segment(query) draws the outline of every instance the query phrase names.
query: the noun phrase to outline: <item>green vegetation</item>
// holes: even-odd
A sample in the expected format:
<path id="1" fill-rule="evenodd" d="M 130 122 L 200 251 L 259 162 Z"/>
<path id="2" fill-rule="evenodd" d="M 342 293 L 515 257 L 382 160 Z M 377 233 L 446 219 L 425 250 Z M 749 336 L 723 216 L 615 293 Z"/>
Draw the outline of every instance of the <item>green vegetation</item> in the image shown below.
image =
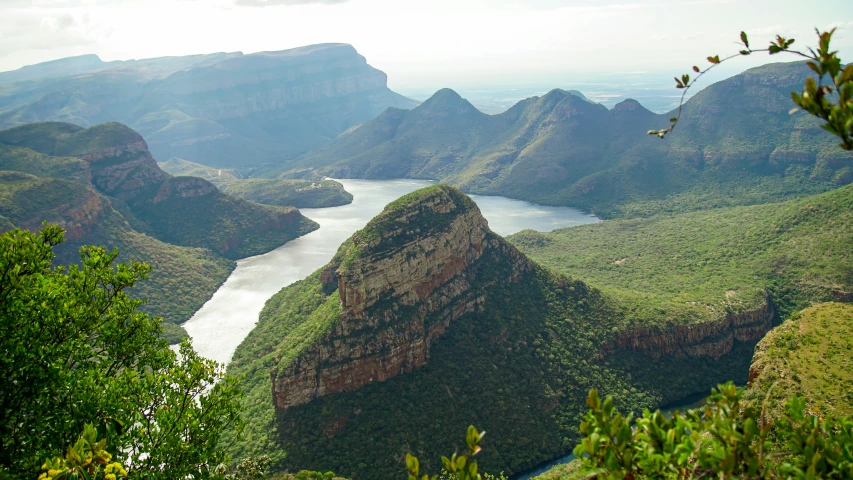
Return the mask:
<path id="1" fill-rule="evenodd" d="M 466 436 L 468 451 L 464 454 L 453 453 L 451 457 L 441 456 L 442 466 L 443 466 L 441 476 L 435 475 L 430 477 L 426 474 L 419 478 L 420 466 L 417 458 L 407 453 L 405 461 L 409 474 L 409 480 L 435 480 L 442 479 L 465 480 L 480 480 L 484 478 L 488 480 L 506 480 L 505 476 L 496 477 L 492 475 L 479 473 L 479 466 L 477 461 L 472 458 L 483 450 L 479 445 L 486 432 L 478 432 L 474 426 L 469 426 Z"/>
<path id="2" fill-rule="evenodd" d="M 208 182 L 196 179 L 170 177 L 162 172 L 146 149 L 140 149 L 144 142 L 138 133 L 124 125 L 113 122 L 84 129 L 74 125 L 57 122 L 46 122 L 25 125 L 0 132 L 0 163 L 30 173 L 55 176 L 93 185 L 102 194 L 117 198 L 114 203 L 137 229 L 154 236 L 163 241 L 185 246 L 206 248 L 227 258 L 235 259 L 264 253 L 318 227 L 293 208 L 261 205 L 219 192 Z M 107 155 L 92 162 L 84 162 L 84 172 L 70 171 L 73 175 L 65 176 L 73 159 L 51 155 L 83 155 L 95 151 Z"/>
<path id="3" fill-rule="evenodd" d="M 482 308 L 458 318 L 432 346 L 428 363 L 412 372 L 350 391 L 322 397 L 277 413 L 270 400 L 270 372 L 281 372 L 309 346 L 317 343 L 340 322 L 341 302 L 336 289 L 323 289 L 321 270 L 275 294 L 265 305 L 258 324 L 236 351 L 228 374 L 243 376 L 245 436 L 233 449 L 235 456 L 266 454 L 273 458 L 273 470 L 330 469 L 355 478 L 390 478 L 403 473 L 397 459 L 409 451 L 423 459 L 425 470 L 437 471 L 441 466 L 433 463 L 440 452 L 453 450 L 452 433 L 463 425 L 473 422 L 486 428 L 496 440 L 482 450 L 481 466 L 491 472 L 516 472 L 568 451 L 580 436 L 577 426 L 585 409 L 581 401 L 592 386 L 619 395 L 635 412 L 709 387 L 709 382 L 725 380 L 739 370 L 746 371 L 751 344 L 737 347 L 731 355 L 720 358 L 662 358 L 653 365 L 657 372 L 666 371 L 674 381 L 649 382 L 644 369 L 651 365 L 643 355 L 600 359 L 601 352 L 616 328 L 624 326 L 631 310 L 587 285 L 537 267 L 522 273 L 514 270 L 512 248 L 490 233 L 487 252 L 465 270 L 464 279 L 483 300 Z M 386 210 L 344 244 L 327 268 L 346 270 L 348 263 L 394 254 L 399 237 L 441 234 L 452 219 L 469 211 L 470 199 L 451 187 L 441 184 L 414 192 L 389 205 Z M 424 199 L 437 193 L 463 203 L 453 214 L 432 214 L 420 207 Z M 414 314 L 419 305 L 394 305 L 382 299 L 371 308 L 388 308 L 404 323 Z M 426 326 L 437 323 L 446 312 L 441 309 L 423 319 Z M 394 218 L 407 218 L 402 234 Z M 461 307 L 450 303 L 446 310 Z"/>
<path id="4" fill-rule="evenodd" d="M 148 298 L 148 302 L 140 308 L 147 312 L 162 317 L 168 323 L 163 326 L 164 337 L 172 343 L 179 341 L 186 333 L 175 324 L 184 322 L 207 301 L 235 267 L 235 263 L 212 254 L 209 250 L 172 245 L 138 232 L 113 208 L 111 202 L 88 187 L 75 182 L 50 178 L 40 178 L 16 172 L 0 172 L 0 215 L 9 221 L 7 231 L 15 226 L 32 230 L 38 229 L 42 221 L 61 223 L 65 226 L 67 241 L 55 249 L 60 264 L 79 263 L 78 249 L 84 245 L 102 245 L 109 249 L 118 248 L 123 261 L 147 261 L 152 271 L 152 278 L 137 284 L 130 294 L 136 298 Z"/>
<path id="5" fill-rule="evenodd" d="M 214 190 L 210 193 L 196 196 L 173 195 L 160 202 L 149 201 L 155 192 L 149 192 L 147 197 L 131 203 L 131 208 L 135 215 L 149 226 L 157 238 L 170 243 L 187 246 L 206 248 L 229 259 L 237 259 L 265 253 L 291 240 L 319 228 L 316 223 L 300 214 L 295 208 L 261 205 Z M 179 177 L 165 180 L 175 185 L 176 190 L 181 188 L 184 178 Z"/>
<path id="6" fill-rule="evenodd" d="M 54 177 L 72 180 L 82 183 L 87 183 L 87 166 L 85 161 L 72 157 L 51 157 L 26 148 L 14 147 L 0 143 L 0 170 L 24 172 L 41 177 Z"/>
<path id="7" fill-rule="evenodd" d="M 750 47 L 747 34 L 741 31 L 739 44 L 744 48 L 738 52 L 722 59 L 717 55 L 706 57 L 711 65 L 703 70 L 696 66 L 691 69 L 698 74 L 692 80 L 688 73 L 675 78 L 676 88 L 684 90 L 676 116 L 670 119 L 671 125 L 666 129 L 649 131 L 649 135 L 656 135 L 663 139 L 667 134 L 672 132 L 679 121 L 687 92 L 705 74 L 719 65 L 735 58 L 765 51 L 771 55 L 786 53 L 808 59 L 806 65 L 817 77 L 807 77 L 801 94 L 791 92 L 792 100 L 800 109 L 820 120 L 822 129 L 838 137 L 842 142 L 838 145 L 844 150 L 853 151 L 853 65 L 843 65 L 841 60 L 829 45 L 836 28 L 826 31 L 815 30 L 819 41 L 816 48 L 807 47 L 807 51 L 800 51 L 790 48 L 796 39 L 778 36 L 764 49 L 754 49 Z M 792 109 L 790 113 L 795 113 L 798 109 Z"/>
<path id="8" fill-rule="evenodd" d="M 320 208 L 344 205 L 352 202 L 352 195 L 345 191 L 341 184 L 332 180 L 322 180 L 318 181 L 290 179 L 254 178 L 247 179 L 241 178 L 238 172 L 232 169 L 218 169 L 181 159 L 174 158 L 159 164 L 164 171 L 177 176 L 193 176 L 205 179 L 215 185 L 222 191 L 231 195 L 262 204 L 278 206 L 292 206 L 298 208 Z"/>
<path id="9" fill-rule="evenodd" d="M 775 423 L 761 419 L 761 409 L 753 405 L 743 407 L 739 391 L 730 383 L 717 387 L 704 408 L 675 414 L 671 419 L 658 412 L 645 411 L 635 422 L 632 415 L 624 416 L 615 410 L 612 396 L 602 402 L 595 390 L 591 391 L 587 402 L 590 408 L 581 425 L 585 438 L 574 450 L 583 465 L 578 476 L 563 478 L 634 479 L 697 479 L 706 477 L 780 479 L 849 478 L 853 475 L 853 417 L 823 417 L 807 411 L 803 400 L 795 396 L 785 404 L 787 416 Z"/>
<path id="10" fill-rule="evenodd" d="M 443 90 L 410 112 L 392 109 L 284 168 L 312 168 L 336 178 L 435 178 L 471 193 L 500 195 L 554 205 L 566 205 L 586 209 L 603 218 L 628 218 L 722 207 L 774 202 L 821 193 L 853 181 L 853 160 L 835 146 L 831 135 L 821 129 L 822 121 L 807 115 L 789 115 L 791 90 L 799 89 L 812 70 L 800 62 L 760 66 L 705 88 L 684 104 L 678 126 L 665 143 L 645 135 L 649 126 L 665 121 L 674 114 L 656 115 L 630 99 L 609 110 L 570 93 L 558 90 L 522 101 L 500 115 L 485 115 L 450 90 Z"/>
<path id="11" fill-rule="evenodd" d="M 553 467 L 546 472 L 533 478 L 532 480 L 565 480 L 579 478 L 577 477 L 582 465 L 580 460 L 575 459 L 573 461 Z"/>
<path id="12" fill-rule="evenodd" d="M 160 320 L 137 311 L 143 301 L 130 298 L 126 292 L 150 272 L 146 265 L 137 263 L 115 264 L 117 254 L 98 247 L 82 247 L 80 264 L 54 268 L 53 247 L 63 242 L 63 230 L 48 224 L 37 234 L 16 229 L 0 236 L 0 330 L 4 353 L 0 358 L 0 375 L 5 382 L 0 394 L 0 475 L 4 478 L 35 478 L 47 459 L 48 478 L 60 475 L 62 469 L 90 468 L 73 454 L 91 455 L 96 465 L 105 464 L 106 475 L 121 473 L 121 467 L 110 467 L 109 460 L 131 467 L 133 479 L 211 478 L 221 463 L 229 460 L 219 442 L 224 430 L 240 430 L 237 398 L 240 394 L 233 379 L 223 378 L 223 371 L 216 364 L 198 357 L 187 342 L 182 343 L 179 357 L 158 338 Z M 104 451 L 108 444 L 112 457 Z"/>
<path id="13" fill-rule="evenodd" d="M 677 215 L 661 215 L 645 219 L 618 220 L 542 233 L 527 231 L 508 237 L 510 241 L 533 259 L 554 270 L 580 278 L 629 305 L 633 314 L 627 318 L 634 324 L 663 326 L 712 320 L 731 311 L 748 310 L 762 304 L 768 295 L 777 313 L 784 318 L 814 301 L 833 300 L 837 294 L 853 291 L 853 187 L 847 186 L 821 195 L 776 204 L 718 209 Z"/>
<path id="14" fill-rule="evenodd" d="M 69 157 L 82 155 L 98 150 L 118 146 L 122 146 L 142 141 L 142 137 L 137 133 L 121 123 L 111 122 L 100 124 L 86 129 L 69 123 L 55 122 L 43 122 L 29 124 L 0 132 L 0 143 L 16 146 L 22 146 L 50 156 Z"/>
<path id="15" fill-rule="evenodd" d="M 794 315 L 784 323 L 772 331 L 758 344 L 752 366 L 750 387 L 745 394 L 745 399 L 758 405 L 765 409 L 764 414 L 771 419 L 780 420 L 785 418 L 784 401 L 794 395 L 805 399 L 807 411 L 827 417 L 839 417 L 853 415 L 853 304 L 825 303 L 807 309 Z"/>
<path id="16" fill-rule="evenodd" d="M 75 444 L 70 446 L 64 457 L 56 457 L 52 459 L 48 459 L 42 467 L 45 472 L 38 476 L 38 480 L 59 480 L 83 478 L 90 480 L 116 480 L 117 477 L 126 478 L 127 472 L 122 464 L 118 462 L 110 462 L 112 455 L 107 451 L 106 438 L 99 439 L 97 429 L 91 424 L 86 424 L 83 429 L 83 433 Z"/>
<path id="17" fill-rule="evenodd" d="M 853 234 L 850 229 L 853 206 L 853 187 L 847 186 L 821 195 L 781 203 L 607 222 L 546 233 L 525 232 L 509 237 L 514 244 L 547 267 L 589 281 L 589 285 L 537 267 L 510 283 L 507 258 L 493 251 L 466 269 L 465 279 L 484 294 L 482 310 L 461 317 L 433 344 L 428 363 L 412 372 L 277 412 L 270 402 L 270 372 L 283 370 L 307 344 L 319 341 L 335 322 L 341 305 L 336 290 L 324 291 L 319 271 L 273 296 L 262 311 L 258 325 L 236 351 L 229 373 L 244 376 L 246 436 L 232 451 L 237 455 L 270 454 L 274 470 L 302 468 L 329 469 L 357 478 L 388 478 L 401 474 L 398 459 L 408 451 L 422 459 L 426 470 L 437 471 L 441 466 L 432 462 L 443 451 L 453 451 L 452 432 L 471 422 L 486 428 L 495 442 L 484 447 L 479 464 L 489 472 L 516 472 L 567 452 L 582 435 L 577 426 L 585 410 L 581 400 L 592 387 L 607 391 L 634 412 L 658 406 L 731 379 L 745 383 L 754 342 L 737 342 L 725 356 L 650 357 L 627 350 L 601 355 L 617 333 L 650 327 L 657 332 L 688 325 L 716 324 L 726 315 L 760 309 L 768 300 L 777 314 L 786 315 L 815 301 L 823 301 L 853 290 Z M 363 259 L 394 253 L 385 233 L 398 229 L 392 219 L 405 215 L 407 232 L 442 232 L 443 219 L 430 217 L 412 206 L 440 189 L 452 196 L 458 191 L 440 184 L 413 193 L 395 202 L 343 245 L 329 266 L 346 269 L 348 259 Z M 398 306 L 401 319 L 412 306 Z"/>
<path id="18" fill-rule="evenodd" d="M 345 253 L 340 264 L 345 269 L 356 256 L 367 257 L 392 251 L 415 239 L 424 232 L 439 234 L 448 230 L 454 220 L 458 217 L 459 210 L 448 208 L 448 212 L 442 213 L 438 212 L 430 205 L 422 205 L 421 200 L 435 196 L 439 192 L 445 194 L 447 201 L 467 211 L 477 206 L 472 199 L 449 185 L 437 184 L 414 191 L 391 202 L 363 228 L 341 247 L 338 254 Z M 375 241 L 385 233 L 396 230 L 399 226 L 397 219 L 404 215 L 407 220 L 406 229 L 408 233 L 396 235 L 379 243 Z"/>

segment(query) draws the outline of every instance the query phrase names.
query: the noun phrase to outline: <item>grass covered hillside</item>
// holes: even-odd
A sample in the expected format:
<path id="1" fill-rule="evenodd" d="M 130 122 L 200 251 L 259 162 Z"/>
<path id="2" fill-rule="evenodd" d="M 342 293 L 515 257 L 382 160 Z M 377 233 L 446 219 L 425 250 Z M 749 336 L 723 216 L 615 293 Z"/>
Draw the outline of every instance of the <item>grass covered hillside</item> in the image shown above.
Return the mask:
<path id="1" fill-rule="evenodd" d="M 137 230 L 146 232 L 163 241 L 179 245 L 206 248 L 228 258 L 235 259 L 264 253 L 318 227 L 315 223 L 305 218 L 294 208 L 263 205 L 218 191 L 210 182 L 195 177 L 172 177 L 160 169 L 148 150 L 146 142 L 138 133 L 124 125 L 113 122 L 84 129 L 75 125 L 57 122 L 45 122 L 25 125 L 0 132 L 0 163 L 12 168 L 40 175 L 74 179 L 93 186 L 101 193 L 115 199 L 115 204 Z M 75 168 L 80 165 L 68 157 L 74 157 L 82 163 L 83 173 L 70 169 L 69 162 Z"/>
<path id="2" fill-rule="evenodd" d="M 820 122 L 805 113 L 790 115 L 792 90 L 801 91 L 803 79 L 811 73 L 802 62 L 765 65 L 706 87 L 687 102 L 677 129 L 664 141 L 646 134 L 648 130 L 664 127 L 673 114 L 655 115 L 634 100 L 627 100 L 609 109 L 560 89 L 521 101 L 504 113 L 488 116 L 447 88 L 410 111 L 391 109 L 284 168 L 312 168 L 336 178 L 426 178 L 444 181 L 471 193 L 501 195 L 547 204 L 585 208 L 604 218 L 643 217 L 663 212 L 674 213 L 721 207 L 766 203 L 819 193 L 853 181 L 853 160 L 837 148 L 835 138 L 820 129 Z"/>
<path id="3" fill-rule="evenodd" d="M 82 183 L 88 183 L 90 174 L 88 166 L 85 161 L 75 157 L 59 157 L 42 154 L 27 148 L 16 147 L 0 143 L 0 170 L 15 171 L 27 173 L 41 177 L 52 177 L 72 180 Z"/>
<path id="4" fill-rule="evenodd" d="M 205 181 L 191 177 L 176 177 L 168 179 L 155 190 L 150 190 L 141 198 L 129 203 L 134 214 L 149 225 L 156 237 L 173 244 L 207 248 L 227 258 L 237 259 L 264 253 L 318 228 L 317 224 L 304 216 L 295 208 L 263 205 L 221 192 Z"/>
<path id="5" fill-rule="evenodd" d="M 847 186 L 820 195 L 781 203 L 709 210 L 680 215 L 660 215 L 646 219 L 616 220 L 544 233 L 523 231 L 508 238 L 514 245 L 542 265 L 584 280 L 630 305 L 637 322 L 662 326 L 687 320 L 700 322 L 716 318 L 730 311 L 752 308 L 769 296 L 776 311 L 783 318 L 815 301 L 833 300 L 853 290 L 853 187 Z"/>
<path id="6" fill-rule="evenodd" d="M 468 198 L 446 185 L 435 185 L 400 198 L 344 244 L 329 265 L 273 296 L 264 307 L 258 324 L 236 351 L 228 374 L 244 376 L 246 435 L 234 448 L 235 455 L 271 454 L 277 469 L 331 470 L 358 479 L 383 479 L 405 474 L 402 458 L 411 451 L 433 472 L 439 469 L 434 459 L 461 446 L 453 442 L 470 423 L 490 433 L 480 458 L 481 470 L 515 473 L 571 450 L 579 438 L 577 429 L 590 387 L 613 395 L 631 411 L 655 407 L 722 382 L 746 374 L 756 340 L 770 328 L 771 312 L 757 308 L 759 315 L 725 316 L 721 304 L 717 315 L 707 314 L 708 307 L 688 305 L 680 317 L 672 315 L 674 301 L 655 305 L 593 277 L 589 283 L 578 280 L 587 271 L 571 272 L 574 279 L 536 264 L 492 232 Z M 662 329 L 660 337 L 648 337 L 658 352 L 613 343 L 620 333 L 639 326 Z M 850 188 L 839 198 L 822 200 L 824 218 L 839 217 L 826 228 L 830 233 L 850 215 Z M 848 250 L 829 250 L 818 261 L 850 260 Z M 752 307 L 746 289 L 742 306 L 732 297 L 730 308 L 742 313 Z M 667 331 L 673 331 L 674 346 L 665 343 Z M 598 242 L 602 245 L 612 232 L 601 232 Z M 526 233 L 531 243 L 548 241 Z M 513 242 L 526 246 L 517 235 Z"/>
<path id="7" fill-rule="evenodd" d="M 750 372 L 750 385 L 745 398 L 766 406 L 768 416 L 778 419 L 784 416 L 783 402 L 795 394 L 807 400 L 807 408 L 822 415 L 837 417 L 853 414 L 853 305 L 841 303 L 824 303 L 800 311 L 771 332 L 758 344 Z"/>
<path id="8" fill-rule="evenodd" d="M 4 221 L 3 231 L 16 227 L 36 231 L 43 221 L 60 225 L 66 230 L 66 242 L 57 248 L 57 263 L 66 265 L 79 262 L 79 248 L 84 245 L 101 245 L 109 249 L 119 248 L 119 261 L 142 261 L 152 266 L 151 278 L 140 282 L 131 292 L 136 298 L 148 298 L 148 303 L 142 308 L 148 312 L 162 317 L 170 325 L 163 325 L 168 339 L 175 340 L 185 333 L 176 324 L 186 320 L 207 301 L 235 266 L 233 262 L 212 254 L 209 250 L 172 245 L 135 231 L 113 207 L 110 201 L 90 188 L 75 182 L 51 178 L 40 178 L 16 172 L 0 172 L 0 216 Z"/>
<path id="9" fill-rule="evenodd" d="M 214 168 L 177 158 L 158 164 L 165 172 L 178 176 L 193 176 L 205 179 L 215 185 L 222 191 L 231 195 L 262 204 L 278 206 L 290 206 L 298 208 L 320 208 L 344 205 L 352 202 L 352 195 L 345 191 L 341 184 L 332 180 L 313 181 L 296 179 L 242 178 L 236 170 Z"/>

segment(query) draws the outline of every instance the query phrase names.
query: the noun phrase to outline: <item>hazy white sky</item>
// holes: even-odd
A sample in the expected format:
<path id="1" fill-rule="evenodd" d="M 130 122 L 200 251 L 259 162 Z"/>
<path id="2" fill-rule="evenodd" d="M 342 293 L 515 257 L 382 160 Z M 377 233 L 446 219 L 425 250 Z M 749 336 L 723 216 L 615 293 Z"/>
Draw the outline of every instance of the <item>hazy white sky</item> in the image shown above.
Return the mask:
<path id="1" fill-rule="evenodd" d="M 840 26 L 836 41 L 845 62 L 853 59 L 853 0 L 221 0 L 0 0 L 0 71 L 67 56 L 94 53 L 107 60 L 229 51 L 250 52 L 285 49 L 314 43 L 341 42 L 353 44 L 372 65 L 388 73 L 391 88 L 435 88 L 448 84 L 506 83 L 516 81 L 543 81 L 562 76 L 638 71 L 670 71 L 681 74 L 709 54 L 732 52 L 737 48 L 733 43 L 742 29 L 751 35 L 753 44 L 764 44 L 773 32 L 796 37 L 797 45 L 814 43 L 813 27 Z M 750 65 L 742 61 L 740 70 Z"/>

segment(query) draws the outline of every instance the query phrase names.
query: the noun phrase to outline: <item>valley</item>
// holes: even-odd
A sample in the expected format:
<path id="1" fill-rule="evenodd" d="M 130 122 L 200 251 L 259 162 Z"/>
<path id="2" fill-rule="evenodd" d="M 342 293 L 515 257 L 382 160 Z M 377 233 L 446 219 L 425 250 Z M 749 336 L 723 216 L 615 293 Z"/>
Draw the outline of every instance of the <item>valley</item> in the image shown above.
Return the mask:
<path id="1" fill-rule="evenodd" d="M 590 91 L 541 87 L 543 82 L 467 84 L 465 97 L 449 87 L 406 97 L 389 88 L 385 71 L 431 61 L 419 51 L 390 62 L 388 39 L 364 46 L 374 64 L 348 43 L 322 43 L 278 50 L 215 51 L 211 42 L 201 54 L 124 60 L 83 54 L 0 73 L 0 377 L 7 379 L 0 391 L 0 478 L 76 479 L 74 468 L 92 478 L 244 480 L 383 480 L 431 472 L 451 480 L 622 478 L 819 478 L 819 471 L 852 476 L 853 322 L 853 69 L 827 47 L 833 32 L 819 33 L 819 64 L 769 63 L 739 71 L 713 70 L 714 83 L 691 90 L 677 111 L 651 69 L 585 73 L 553 85 L 587 85 Z M 276 2 L 241 0 L 217 7 L 217 14 L 238 16 L 241 9 L 331 13 L 349 2 Z M 83 28 L 89 16 L 42 20 L 46 29 Z M 769 53 L 788 50 L 785 37 L 776 37 Z M 697 78 L 726 60 L 711 56 Z M 741 57 L 756 54 L 743 32 Z M 354 14 L 330 25 L 368 21 Z M 685 74 L 678 88 L 693 87 Z"/>
<path id="2" fill-rule="evenodd" d="M 433 187 L 402 197 L 346 242 L 327 266 L 273 296 L 260 313 L 260 322 L 237 350 L 230 368 L 247 378 L 247 418 L 252 432 L 236 451 L 241 454 L 288 451 L 288 458 L 279 468 L 331 469 L 358 478 L 393 474 L 401 447 L 430 459 L 452 445 L 436 445 L 436 438 L 452 438 L 451 426 L 466 418 L 498 434 L 479 461 L 491 471 L 519 472 L 567 450 L 583 407 L 584 392 L 592 385 L 618 395 L 631 410 L 657 407 L 731 379 L 745 385 L 754 345 L 782 318 L 810 303 L 842 298 L 849 290 L 851 189 L 847 187 L 799 201 L 574 227 L 549 234 L 522 232 L 509 238 L 522 249 L 520 253 L 483 227 L 482 218 L 456 189 Z M 572 257 L 549 264 L 548 247 L 564 256 L 570 252 L 582 258 L 608 255 L 605 267 L 571 268 L 572 279 L 529 261 L 523 251 L 559 271 Z M 714 229 L 728 245 L 698 244 L 692 238 L 712 239 L 701 228 Z M 269 372 L 273 372 L 275 409 L 269 403 Z M 357 459 L 366 456 L 376 459 L 363 471 Z M 660 284 L 664 272 L 686 275 Z M 378 405 L 408 405 L 388 412 Z M 767 276 L 753 278 L 752 272 L 761 272 L 765 261 Z M 344 446 L 353 453 L 330 455 Z M 727 262 L 706 255 L 734 256 Z M 562 245 L 556 239 L 578 232 Z M 712 217 L 729 218 L 728 228 Z M 380 429 L 387 443 L 370 433 Z M 732 274 L 711 270 L 728 266 Z M 410 411 L 429 413 L 412 417 Z"/>
<path id="3" fill-rule="evenodd" d="M 281 289 L 308 276 L 329 261 L 334 255 L 340 244 L 382 210 L 388 203 L 409 192 L 429 185 L 433 182 L 414 180 L 340 180 L 344 188 L 354 196 L 352 204 L 335 208 L 301 209 L 302 213 L 321 225 L 318 229 L 265 254 L 238 260 L 236 268 L 211 298 L 183 326 L 191 337 L 194 348 L 203 356 L 225 364 L 230 362 L 234 351 L 256 324 L 258 314 L 268 299 Z M 475 197 L 474 198 L 492 229 L 503 234 L 509 234 L 532 228 L 543 229 L 591 223 L 598 219 L 564 207 L 544 207 L 502 197 Z"/>

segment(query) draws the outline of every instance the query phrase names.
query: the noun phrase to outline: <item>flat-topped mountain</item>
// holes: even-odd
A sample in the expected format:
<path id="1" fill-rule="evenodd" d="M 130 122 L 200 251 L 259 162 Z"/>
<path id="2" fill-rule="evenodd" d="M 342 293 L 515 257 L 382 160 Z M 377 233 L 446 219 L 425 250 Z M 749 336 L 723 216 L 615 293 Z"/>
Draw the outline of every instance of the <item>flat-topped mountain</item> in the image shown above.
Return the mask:
<path id="1" fill-rule="evenodd" d="M 810 73 L 802 62 L 761 66 L 705 88 L 686 103 L 680 124 L 665 142 L 646 134 L 648 130 L 666 127 L 674 113 L 655 115 L 634 100 L 623 101 L 610 110 L 573 93 L 554 89 L 546 95 L 523 100 L 502 114 L 484 115 L 450 89 L 441 90 L 421 105 L 409 111 L 392 109 L 292 163 L 281 168 L 310 168 L 337 178 L 425 178 L 442 180 L 471 193 L 501 195 L 549 204 L 582 207 L 606 218 L 644 216 L 663 211 L 680 211 L 773 201 L 824 191 L 853 181 L 853 160 L 836 147 L 833 137 L 820 129 L 818 121 L 803 113 L 791 115 L 790 91 L 802 89 L 802 79 Z"/>
<path id="2" fill-rule="evenodd" d="M 234 455 L 287 453 L 274 469 L 330 470 L 356 478 L 391 478 L 403 469 L 400 458 L 410 451 L 426 462 L 454 449 L 454 433 L 472 423 L 492 435 L 480 461 L 486 471 L 514 473 L 571 450 L 578 438 L 577 428 L 590 387 L 615 396 L 632 411 L 655 407 L 732 379 L 745 383 L 754 345 L 771 329 L 779 314 L 850 291 L 850 283 L 838 283 L 851 263 L 845 250 L 826 242 L 849 237 L 850 186 L 805 200 L 784 203 L 764 213 L 759 206 L 722 209 L 734 217 L 724 234 L 731 243 L 719 252 L 704 251 L 683 238 L 698 220 L 699 213 L 683 215 L 687 231 L 662 223 L 660 218 L 607 222 L 551 234 L 526 233 L 511 237 L 514 243 L 564 273 L 546 270 L 492 231 L 472 200 L 453 187 L 438 184 L 400 198 L 344 243 L 328 265 L 273 296 L 264 307 L 257 326 L 238 348 L 228 372 L 244 377 L 246 436 L 235 445 Z M 593 276 L 591 266 L 574 272 L 558 260 L 572 256 L 560 237 L 577 230 L 578 256 L 595 254 L 593 246 L 616 242 L 606 250 L 622 254 L 635 245 L 639 256 L 660 255 L 634 268 L 635 258 L 612 258 Z M 750 215 L 790 232 L 769 249 L 765 236 L 751 230 Z M 696 269 L 735 268 L 728 258 L 744 266 L 693 286 L 692 270 L 672 276 L 686 265 Z M 752 268 L 765 275 L 765 267 L 782 269 L 756 282 Z M 648 232 L 647 244 L 638 242 L 631 232 Z M 806 212 L 813 212 L 814 221 L 793 223 Z M 662 244 L 676 244 L 678 254 L 668 255 Z M 798 265 L 787 274 L 785 259 Z"/>
<path id="3" fill-rule="evenodd" d="M 0 75 L 0 82 L 11 82 L 0 96 L 0 129 L 37 121 L 65 121 L 85 127 L 105 122 L 117 121 L 127 124 L 145 137 L 155 156 L 166 159 L 178 157 L 209 165 L 236 167 L 247 170 L 266 163 L 278 164 L 282 160 L 322 144 L 354 125 L 367 121 L 389 107 L 412 107 L 417 103 L 388 90 L 386 74 L 372 67 L 348 44 L 322 44 L 275 52 L 262 52 L 246 55 L 238 52 L 104 63 L 89 57 L 40 64 Z"/>

